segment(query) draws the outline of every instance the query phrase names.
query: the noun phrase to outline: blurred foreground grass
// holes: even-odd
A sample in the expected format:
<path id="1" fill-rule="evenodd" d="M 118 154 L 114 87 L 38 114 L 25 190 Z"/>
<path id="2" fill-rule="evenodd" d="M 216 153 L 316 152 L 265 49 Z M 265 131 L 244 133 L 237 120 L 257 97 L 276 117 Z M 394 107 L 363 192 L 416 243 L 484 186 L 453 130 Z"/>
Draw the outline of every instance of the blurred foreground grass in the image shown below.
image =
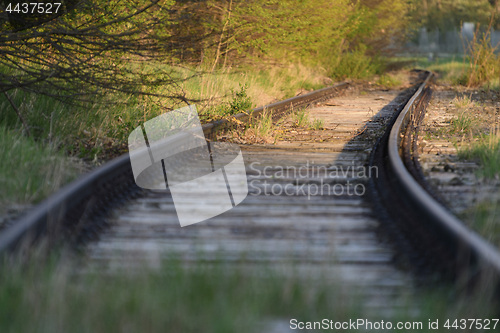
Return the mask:
<path id="1" fill-rule="evenodd" d="M 0 277 L 0 332 L 45 332 L 49 333 L 70 332 L 74 333 L 85 332 L 101 333 L 118 332 L 216 332 L 220 333 L 247 332 L 267 332 L 272 322 L 280 321 L 286 327 L 293 317 L 299 321 L 320 321 L 325 318 L 336 321 L 346 321 L 359 319 L 422 322 L 424 328 L 421 332 L 436 331 L 427 329 L 428 320 L 439 319 L 441 324 L 447 319 L 462 318 L 492 318 L 494 309 L 489 301 L 492 294 L 482 294 L 477 297 L 459 297 L 448 289 L 421 289 L 418 296 L 406 299 L 399 309 L 388 315 L 368 313 L 364 307 L 364 299 L 355 297 L 352 290 L 335 282 L 331 276 L 314 274 L 317 278 L 306 278 L 297 272 L 283 274 L 271 269 L 262 268 L 258 269 L 224 263 L 182 265 L 176 260 L 167 260 L 159 270 L 144 268 L 133 272 L 121 271 L 105 274 L 95 274 L 87 272 L 76 273 L 75 267 L 55 259 L 48 262 L 34 260 L 22 265 L 9 263 L 2 265 Z M 344 330 L 351 333 L 357 330 Z"/>

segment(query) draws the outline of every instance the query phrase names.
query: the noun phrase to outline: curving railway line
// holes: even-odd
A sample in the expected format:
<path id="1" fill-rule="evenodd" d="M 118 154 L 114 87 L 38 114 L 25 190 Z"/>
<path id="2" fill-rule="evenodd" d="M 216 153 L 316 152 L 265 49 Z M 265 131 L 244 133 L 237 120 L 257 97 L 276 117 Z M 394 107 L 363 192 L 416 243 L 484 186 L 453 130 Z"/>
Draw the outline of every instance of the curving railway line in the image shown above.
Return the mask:
<path id="1" fill-rule="evenodd" d="M 221 261 L 244 267 L 254 272 L 269 267 L 285 272 L 295 271 L 305 276 L 329 276 L 361 293 L 369 308 L 390 308 L 413 283 L 413 277 L 402 266 L 422 275 L 438 273 L 453 280 L 468 284 L 498 278 L 500 271 L 500 255 L 493 247 L 467 228 L 442 205 L 439 199 L 426 184 L 418 163 L 418 130 L 429 98 L 432 72 L 416 72 L 414 86 L 402 92 L 377 90 L 359 91 L 345 83 L 254 110 L 254 115 L 272 109 L 274 118 L 285 117 L 291 109 L 308 106 L 309 117 L 322 120 L 324 129 L 318 130 L 290 130 L 276 144 L 242 145 L 250 193 L 243 202 L 232 210 L 204 222 L 183 228 L 179 226 L 170 191 L 156 192 L 141 190 L 134 184 L 128 155 L 123 156 L 94 171 L 58 192 L 0 233 L 0 250 L 15 251 L 40 239 L 49 244 L 69 243 L 80 251 L 79 259 L 86 269 L 110 270 L 139 268 L 144 265 L 157 266 L 166 258 L 174 256 L 186 263 Z M 230 124 L 222 121 L 204 126 L 205 136 L 213 138 Z M 244 122 L 247 115 L 241 114 L 235 116 Z"/>

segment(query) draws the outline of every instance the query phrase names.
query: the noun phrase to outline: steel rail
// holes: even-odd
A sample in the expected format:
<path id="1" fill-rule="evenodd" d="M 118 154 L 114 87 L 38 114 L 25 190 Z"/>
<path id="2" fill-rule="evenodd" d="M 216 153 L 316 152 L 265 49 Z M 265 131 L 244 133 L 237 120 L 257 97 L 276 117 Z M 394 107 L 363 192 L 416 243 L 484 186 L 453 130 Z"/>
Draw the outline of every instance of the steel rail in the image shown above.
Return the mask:
<path id="1" fill-rule="evenodd" d="M 141 190 L 134 184 L 129 154 L 127 153 L 82 176 L 78 179 L 64 187 L 31 209 L 0 232 L 0 252 L 14 251 L 28 247 L 43 237 L 44 241 L 50 245 L 59 243 L 72 236 L 76 231 L 91 238 L 96 236 L 99 230 L 105 227 L 106 223 L 103 217 L 111 205 L 125 200 L 127 196 Z M 343 82 L 338 84 L 251 110 L 250 112 L 237 114 L 234 118 L 244 122 L 256 117 L 266 111 L 272 112 L 273 120 L 282 117 L 292 110 L 331 98 L 349 86 L 348 82 Z M 224 130 L 234 125 L 229 120 L 220 120 L 202 126 L 205 136 L 209 139 L 214 139 L 218 131 Z"/>
<path id="2" fill-rule="evenodd" d="M 388 158 L 389 166 L 400 188 L 408 198 L 414 207 L 419 213 L 422 224 L 433 226 L 428 230 L 437 233 L 447 241 L 447 245 L 451 247 L 450 251 L 455 253 L 456 266 L 458 278 L 463 278 L 467 280 L 498 279 L 500 275 L 500 252 L 493 246 L 468 227 L 426 191 L 410 173 L 401 158 L 401 148 L 403 133 L 414 115 L 414 104 L 422 97 L 424 90 L 432 78 L 432 73 L 429 73 L 426 79 L 403 109 L 396 120 L 390 132 L 388 142 Z"/>

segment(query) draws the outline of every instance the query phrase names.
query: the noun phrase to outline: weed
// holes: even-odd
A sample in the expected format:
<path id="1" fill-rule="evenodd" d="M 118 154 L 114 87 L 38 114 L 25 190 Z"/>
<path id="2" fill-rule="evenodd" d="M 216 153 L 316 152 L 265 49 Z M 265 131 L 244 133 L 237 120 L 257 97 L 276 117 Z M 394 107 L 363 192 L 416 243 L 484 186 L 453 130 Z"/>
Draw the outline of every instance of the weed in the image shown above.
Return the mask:
<path id="1" fill-rule="evenodd" d="M 232 88 L 231 91 L 232 99 L 227 102 L 228 103 L 223 103 L 217 106 L 214 111 L 210 112 L 212 116 L 216 116 L 224 117 L 237 114 L 242 112 L 247 111 L 252 108 L 252 102 L 250 98 L 247 94 L 247 85 L 240 85 L 240 90 L 236 91 Z"/>
<path id="2" fill-rule="evenodd" d="M 316 130 L 320 130 L 324 128 L 324 120 L 320 119 L 315 119 L 312 123 L 312 128 Z"/>
<path id="3" fill-rule="evenodd" d="M 464 96 L 456 96 L 451 102 L 456 108 L 463 109 L 468 109 L 477 106 L 477 104 L 473 101 L 472 101 L 470 97 Z"/>
<path id="4" fill-rule="evenodd" d="M 244 111 L 246 111 L 252 108 L 252 102 L 250 98 L 247 94 L 247 91 L 248 87 L 245 83 L 245 85 L 240 85 L 240 90 L 235 92 L 236 91 L 232 90 L 233 96 L 234 94 L 233 99 L 229 102 L 230 108 L 230 114 L 235 114 L 240 113 Z"/>
<path id="5" fill-rule="evenodd" d="M 450 132 L 454 134 L 461 133 L 465 133 L 469 132 L 473 129 L 476 122 L 474 118 L 471 116 L 465 111 L 463 111 L 450 121 Z"/>
<path id="6" fill-rule="evenodd" d="M 468 46 L 469 50 L 469 65 L 464 78 L 468 87 L 477 87 L 486 84 L 493 80 L 498 78 L 500 65 L 500 57 L 495 53 L 497 48 L 492 46 L 490 33 L 491 29 L 489 28 L 479 36 L 479 29 L 475 32 L 474 37 L 470 45 Z"/>
<path id="7" fill-rule="evenodd" d="M 294 124 L 294 126 L 299 127 L 308 127 L 310 124 L 309 116 L 306 109 L 302 108 L 292 114 L 292 120 Z"/>
<path id="8" fill-rule="evenodd" d="M 490 178 L 499 177 L 500 175 L 500 134 L 494 131 L 493 131 L 488 135 L 482 135 L 478 141 L 474 142 L 467 146 L 462 148 L 458 152 L 460 158 L 477 160 L 481 166 L 481 173 L 485 176 Z"/>
<path id="9" fill-rule="evenodd" d="M 388 67 L 391 67 L 393 63 L 399 63 L 404 62 L 406 69 L 410 70 L 414 68 L 424 68 L 438 74 L 440 81 L 452 84 L 456 84 L 459 79 L 464 76 L 465 71 L 467 67 L 464 60 L 465 56 L 458 56 L 454 55 L 449 57 L 441 56 L 433 61 L 429 61 L 427 57 L 400 57 L 387 59 Z"/>
<path id="10" fill-rule="evenodd" d="M 273 123 L 272 112 L 268 112 L 266 109 L 266 112 L 265 110 L 260 118 L 260 119 L 255 126 L 257 130 L 259 135 L 262 137 L 266 137 L 270 135 L 272 131 L 274 126 Z"/>

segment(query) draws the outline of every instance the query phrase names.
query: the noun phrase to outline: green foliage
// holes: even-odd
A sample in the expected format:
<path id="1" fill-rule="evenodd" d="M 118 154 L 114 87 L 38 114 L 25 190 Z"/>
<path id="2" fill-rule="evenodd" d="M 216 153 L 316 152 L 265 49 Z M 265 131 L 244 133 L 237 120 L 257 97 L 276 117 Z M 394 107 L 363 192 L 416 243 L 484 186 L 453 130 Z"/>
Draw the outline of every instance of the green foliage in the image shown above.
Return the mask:
<path id="1" fill-rule="evenodd" d="M 250 98 L 247 94 L 247 89 L 248 89 L 247 85 L 241 85 L 240 83 L 240 89 L 241 90 L 237 91 L 232 90 L 233 95 L 233 99 L 229 102 L 230 109 L 229 110 L 229 114 L 235 114 L 250 110 L 252 107 L 252 102 Z"/>
<path id="2" fill-rule="evenodd" d="M 253 125 L 256 129 L 258 133 L 261 137 L 266 137 L 270 135 L 274 128 L 272 114 L 273 113 L 266 110 L 267 111 L 264 111 L 259 120 L 256 124 Z"/>
<path id="3" fill-rule="evenodd" d="M 336 79 L 367 77 L 383 68 L 377 60 L 376 52 L 405 27 L 399 19 L 406 11 L 405 0 L 334 0 L 296 1 L 260 0 L 184 1 L 123 0 L 78 2 L 66 0 L 64 14 L 45 22 L 20 22 L 22 30 L 12 31 L 16 23 L 11 20 L 0 23 L 0 91 L 7 91 L 25 120 L 36 144 L 41 150 L 45 144 L 90 160 L 107 159 L 126 151 L 127 136 L 138 125 L 187 101 L 200 104 L 200 111 L 216 110 L 219 116 L 232 115 L 249 109 L 256 104 L 261 105 L 308 90 L 323 87 L 328 75 Z M 21 126 L 11 105 L 0 95 L 0 123 L 9 130 L 18 131 Z M 53 100 L 50 95 L 56 95 L 60 101 Z"/>
<path id="4" fill-rule="evenodd" d="M 168 74 L 158 71 L 147 71 L 145 65 L 140 71 L 130 63 L 141 64 L 163 61 L 170 53 L 167 47 L 171 36 L 169 33 L 171 0 L 158 1 L 152 0 L 115 0 L 108 2 L 66 0 L 61 7 L 60 15 L 32 22 L 18 17 L 26 14 L 8 15 L 9 25 L 4 25 L 0 35 L 0 92 L 18 89 L 49 95 L 55 95 L 62 99 L 69 98 L 74 102 L 96 94 L 102 95 L 118 91 L 130 93 L 147 93 L 148 88 L 160 85 L 174 85 Z"/>
<path id="5" fill-rule="evenodd" d="M 305 1 L 287 0 L 283 1 L 271 0 L 226 0 L 215 3 L 187 1 L 179 10 L 192 20 L 181 21 L 185 31 L 197 31 L 202 35 L 210 35 L 207 41 L 197 46 L 197 51 L 185 53 L 190 55 L 193 62 L 202 63 L 212 71 L 217 65 L 223 67 L 235 63 L 247 62 L 262 63 L 262 60 L 294 62 L 299 61 L 307 65 L 324 66 L 335 78 L 356 77 L 365 77 L 379 70 L 371 65 L 372 57 L 402 34 L 406 23 L 398 19 L 406 13 L 406 3 L 401 0 L 363 0 L 355 2 L 348 0 L 327 0 Z M 211 16 L 194 14 L 201 5 L 203 13 L 211 13 Z"/>
<path id="6" fill-rule="evenodd" d="M 446 31 L 454 27 L 459 29 L 463 22 L 472 22 L 484 24 L 488 24 L 492 11 L 497 9 L 491 7 L 489 0 L 410 0 L 410 16 L 415 25 L 420 26 L 424 26 L 431 30 L 437 30 Z"/>
<path id="7" fill-rule="evenodd" d="M 0 269 L 0 330 L 4 333 L 57 333 L 162 332 L 247 333 L 276 331 L 273 323 L 288 326 L 292 317 L 300 321 L 319 321 L 326 317 L 334 322 L 348 322 L 354 318 L 362 318 L 376 324 L 382 318 L 387 322 L 423 322 L 423 332 L 433 332 L 426 326 L 430 320 L 438 320 L 441 326 L 448 318 L 495 318 L 494 295 L 486 285 L 458 296 L 457 288 L 425 288 L 419 291 L 417 296 L 395 298 L 393 311 L 388 312 L 387 308 L 365 307 L 359 287 L 342 285 L 333 278 L 326 267 L 315 267 L 315 275 L 307 276 L 297 266 L 280 273 L 280 267 L 259 267 L 258 271 L 251 266 L 231 265 L 215 260 L 209 264 L 197 262 L 188 265 L 172 260 L 165 261 L 160 268 L 154 270 L 147 267 L 140 267 L 136 270 L 111 271 L 106 274 L 95 274 L 73 266 L 55 259 L 50 260 L 30 259 L 23 265 L 4 260 Z M 352 333 L 358 330 L 345 330 Z"/>
<path id="8" fill-rule="evenodd" d="M 248 88 L 246 84 L 242 86 L 240 83 L 240 89 L 238 90 L 231 89 L 232 99 L 225 103 L 223 103 L 216 107 L 214 111 L 210 113 L 213 116 L 219 116 L 223 117 L 233 115 L 250 110 L 253 106 L 251 98 L 248 96 L 247 91 Z"/>

